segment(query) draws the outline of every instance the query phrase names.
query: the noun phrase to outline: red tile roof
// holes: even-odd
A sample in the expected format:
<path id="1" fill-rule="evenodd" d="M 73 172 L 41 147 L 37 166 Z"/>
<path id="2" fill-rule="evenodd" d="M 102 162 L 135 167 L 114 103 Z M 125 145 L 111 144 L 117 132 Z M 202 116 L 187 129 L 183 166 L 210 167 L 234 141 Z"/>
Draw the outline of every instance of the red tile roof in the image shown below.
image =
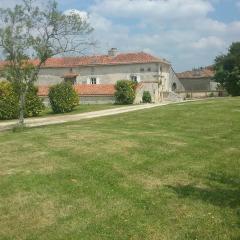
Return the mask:
<path id="1" fill-rule="evenodd" d="M 212 78 L 214 75 L 214 71 L 212 66 L 208 66 L 210 67 L 201 68 L 192 70 L 193 71 L 187 71 L 180 73 L 177 74 L 178 78 L 181 79 L 190 79 L 207 78 Z"/>
<path id="2" fill-rule="evenodd" d="M 43 66 L 43 68 L 50 68 L 71 67 L 83 66 L 96 65 L 115 65 L 124 64 L 145 63 L 156 63 L 160 62 L 168 64 L 170 64 L 167 60 L 155 57 L 147 53 L 141 52 L 137 53 L 123 53 L 119 54 L 114 57 L 108 55 L 92 56 L 74 57 L 54 58 L 49 58 Z M 4 61 L 0 61 L 0 67 L 3 67 L 5 63 Z M 38 60 L 31 61 L 35 64 L 37 64 Z"/>
<path id="3" fill-rule="evenodd" d="M 67 72 L 63 74 L 65 75 L 62 76 L 62 78 L 74 78 L 80 75 L 77 73 L 71 72 Z"/>
<path id="4" fill-rule="evenodd" d="M 82 96 L 113 96 L 115 92 L 115 86 L 112 84 L 99 84 L 95 85 L 81 84 L 77 84 L 79 85 L 74 85 L 74 88 L 79 95 Z M 48 96 L 50 86 L 38 86 L 38 95 L 41 96 Z"/>

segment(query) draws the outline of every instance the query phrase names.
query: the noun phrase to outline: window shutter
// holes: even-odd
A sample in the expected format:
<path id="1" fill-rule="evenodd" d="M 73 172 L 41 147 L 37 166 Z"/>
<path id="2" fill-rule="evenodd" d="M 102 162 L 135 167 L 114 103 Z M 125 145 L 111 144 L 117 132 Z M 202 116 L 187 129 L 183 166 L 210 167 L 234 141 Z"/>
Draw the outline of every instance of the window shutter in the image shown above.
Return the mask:
<path id="1" fill-rule="evenodd" d="M 90 84 L 90 78 L 88 76 L 87 80 L 87 84 Z"/>
<path id="2" fill-rule="evenodd" d="M 139 83 L 141 80 L 141 76 L 139 74 L 137 77 L 137 82 Z"/>
<path id="3" fill-rule="evenodd" d="M 98 76 L 96 79 L 96 84 L 100 84 L 100 78 Z"/>

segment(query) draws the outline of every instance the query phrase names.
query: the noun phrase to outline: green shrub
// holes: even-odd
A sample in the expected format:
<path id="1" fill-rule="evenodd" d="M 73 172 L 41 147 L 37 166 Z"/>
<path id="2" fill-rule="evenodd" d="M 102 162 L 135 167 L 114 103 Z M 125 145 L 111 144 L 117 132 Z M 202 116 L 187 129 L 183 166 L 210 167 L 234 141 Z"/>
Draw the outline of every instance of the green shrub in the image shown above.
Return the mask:
<path id="1" fill-rule="evenodd" d="M 17 95 L 15 92 L 13 87 L 11 83 L 7 82 L 3 81 L 5 82 L 0 82 L 0 119 L 3 120 L 12 119 L 17 118 L 18 114 L 18 104 L 19 104 Z"/>
<path id="2" fill-rule="evenodd" d="M 152 101 L 151 95 L 149 91 L 145 91 L 143 92 L 142 101 L 144 103 L 151 103 Z"/>
<path id="3" fill-rule="evenodd" d="M 136 83 L 132 82 L 134 81 L 126 80 L 121 80 L 117 82 L 115 86 L 116 91 L 115 94 L 115 98 L 116 104 L 133 104 L 135 97 L 135 91 Z"/>
<path id="4" fill-rule="evenodd" d="M 37 94 L 38 90 L 35 86 L 31 86 L 28 90 L 27 95 L 26 93 L 25 106 L 25 117 L 34 117 L 39 115 L 42 110 L 44 110 L 45 107 L 42 100 L 41 100 Z"/>
<path id="5" fill-rule="evenodd" d="M 214 93 L 212 91 L 209 95 L 209 97 L 214 97 Z"/>
<path id="6" fill-rule="evenodd" d="M 70 83 L 61 83 L 51 87 L 49 93 L 49 98 L 51 107 L 54 113 L 60 113 L 71 112 L 79 103 L 79 97 L 78 95 Z"/>
<path id="7" fill-rule="evenodd" d="M 18 118 L 19 112 L 19 93 L 18 89 L 16 89 L 12 83 L 3 81 L 5 82 L 0 82 L 0 119 L 5 120 L 14 119 Z M 37 92 L 37 88 L 33 86 L 31 86 L 28 90 L 25 100 L 25 117 L 29 117 L 38 116 L 40 112 L 44 109 L 44 105 L 40 98 L 38 97 Z"/>

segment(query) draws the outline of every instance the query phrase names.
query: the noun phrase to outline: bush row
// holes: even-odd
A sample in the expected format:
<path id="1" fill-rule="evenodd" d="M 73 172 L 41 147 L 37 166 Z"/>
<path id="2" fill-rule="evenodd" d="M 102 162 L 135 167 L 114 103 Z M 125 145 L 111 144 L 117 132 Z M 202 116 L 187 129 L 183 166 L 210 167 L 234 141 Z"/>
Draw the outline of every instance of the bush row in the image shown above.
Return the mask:
<path id="1" fill-rule="evenodd" d="M 72 111 L 79 103 L 79 99 L 78 95 L 73 88 L 71 84 L 67 83 L 60 83 L 50 88 L 49 97 L 51 107 L 54 113 L 63 113 Z M 19 115 L 19 91 L 15 88 L 13 84 L 9 82 L 4 81 L 0 83 L 0 119 L 3 120 L 16 119 Z M 26 95 L 25 102 L 25 117 L 34 117 L 39 115 L 44 108 L 43 101 L 39 98 L 37 94 L 38 90 L 34 85 L 30 86 Z"/>
<path id="2" fill-rule="evenodd" d="M 79 96 L 73 88 L 71 84 L 64 82 L 51 87 L 49 93 L 49 99 L 51 107 L 54 113 L 62 113 L 71 112 L 79 103 Z M 10 82 L 0 82 L 0 119 L 14 119 L 18 117 L 19 113 L 19 99 L 18 92 Z M 135 97 L 136 83 L 132 81 L 128 80 L 121 80 L 116 83 L 115 88 L 116 89 L 115 96 L 116 104 L 133 104 Z M 35 86 L 30 86 L 26 95 L 25 106 L 25 117 L 29 117 L 38 116 L 44 108 L 44 104 L 37 94 L 38 90 Z M 150 103 L 152 101 L 150 93 L 148 91 L 144 91 L 142 99 L 142 102 L 146 103 Z"/>

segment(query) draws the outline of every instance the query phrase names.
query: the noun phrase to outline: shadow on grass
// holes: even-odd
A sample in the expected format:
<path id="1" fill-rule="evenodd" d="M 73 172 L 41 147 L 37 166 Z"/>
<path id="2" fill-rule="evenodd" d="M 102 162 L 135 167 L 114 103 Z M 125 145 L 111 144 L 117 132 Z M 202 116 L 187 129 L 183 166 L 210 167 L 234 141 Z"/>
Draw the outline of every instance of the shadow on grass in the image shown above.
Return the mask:
<path id="1" fill-rule="evenodd" d="M 221 207 L 228 207 L 234 209 L 238 209 L 238 213 L 240 217 L 240 178 L 235 176 L 228 176 L 222 173 L 209 173 L 206 179 L 208 183 L 205 187 L 201 187 L 192 185 L 191 184 L 187 185 L 174 185 L 176 186 L 167 185 L 167 187 L 175 192 L 179 197 L 184 198 L 189 198 L 204 201 L 213 205 Z"/>

